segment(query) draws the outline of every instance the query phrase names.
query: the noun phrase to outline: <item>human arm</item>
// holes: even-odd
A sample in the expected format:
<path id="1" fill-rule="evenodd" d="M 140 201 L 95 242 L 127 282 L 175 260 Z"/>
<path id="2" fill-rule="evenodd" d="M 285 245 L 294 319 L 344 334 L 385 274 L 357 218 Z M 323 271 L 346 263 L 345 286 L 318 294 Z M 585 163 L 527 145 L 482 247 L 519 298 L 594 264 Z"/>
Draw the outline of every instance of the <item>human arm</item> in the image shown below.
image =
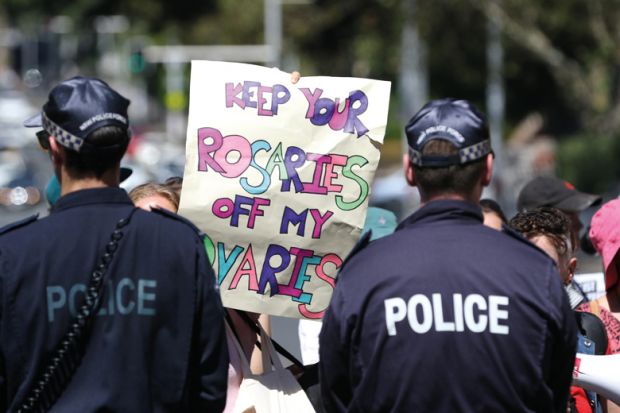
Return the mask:
<path id="1" fill-rule="evenodd" d="M 261 374 L 264 372 L 265 366 L 263 366 L 262 356 L 261 349 L 254 345 L 252 352 L 250 364 L 251 370 L 254 374 Z M 271 327 L 270 316 L 266 314 L 261 314 L 258 318 L 258 322 L 265 331 L 270 338 L 271 336 Z"/>

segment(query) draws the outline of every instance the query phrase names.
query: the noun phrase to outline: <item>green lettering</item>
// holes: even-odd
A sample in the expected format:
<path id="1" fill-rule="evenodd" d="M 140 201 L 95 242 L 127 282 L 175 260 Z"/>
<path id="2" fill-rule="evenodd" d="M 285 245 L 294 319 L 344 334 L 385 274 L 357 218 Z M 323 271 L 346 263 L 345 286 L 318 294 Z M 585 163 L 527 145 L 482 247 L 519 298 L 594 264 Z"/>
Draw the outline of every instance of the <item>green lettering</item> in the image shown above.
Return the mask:
<path id="1" fill-rule="evenodd" d="M 337 195 L 335 198 L 336 204 L 338 208 L 344 211 L 353 210 L 362 204 L 366 199 L 369 193 L 369 185 L 365 180 L 353 172 L 353 166 L 363 167 L 368 163 L 367 159 L 359 155 L 350 156 L 346 164 L 343 168 L 342 173 L 343 176 L 353 180 L 360 186 L 360 192 L 358 198 L 352 201 L 345 201 L 343 195 Z"/>
<path id="2" fill-rule="evenodd" d="M 283 181 L 288 179 L 288 175 L 284 161 L 284 158 L 282 150 L 282 143 L 279 143 L 274 150 L 267 163 L 265 169 L 270 176 L 271 176 L 274 169 L 277 165 L 279 172 L 279 180 Z"/>

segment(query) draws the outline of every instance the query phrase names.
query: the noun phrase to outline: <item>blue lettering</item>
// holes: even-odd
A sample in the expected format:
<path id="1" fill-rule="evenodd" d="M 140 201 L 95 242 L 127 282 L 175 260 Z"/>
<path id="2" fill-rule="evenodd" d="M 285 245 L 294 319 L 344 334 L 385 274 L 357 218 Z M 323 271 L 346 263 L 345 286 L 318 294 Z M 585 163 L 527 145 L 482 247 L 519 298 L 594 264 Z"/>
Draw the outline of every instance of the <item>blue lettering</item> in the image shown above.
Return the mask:
<path id="1" fill-rule="evenodd" d="M 138 315 L 148 315 L 150 316 L 155 315 L 156 312 L 154 308 L 145 308 L 145 301 L 155 301 L 156 297 L 156 293 L 146 293 L 145 288 L 157 288 L 157 280 L 152 280 L 138 279 Z"/>
<path id="2" fill-rule="evenodd" d="M 116 289 L 116 301 L 119 313 L 124 315 L 129 314 L 132 312 L 135 306 L 135 302 L 130 299 L 127 306 L 124 305 L 122 299 L 122 291 L 124 287 L 128 287 L 131 291 L 135 291 L 135 285 L 133 281 L 129 278 L 123 278 L 119 283 Z"/>
<path id="3" fill-rule="evenodd" d="M 63 307 L 66 305 L 66 294 L 64 289 L 60 286 L 47 286 L 47 295 L 48 317 L 48 321 L 53 323 L 54 319 L 54 311 Z M 54 295 L 56 295 L 57 299 L 54 299 Z"/>
<path id="4" fill-rule="evenodd" d="M 155 302 L 157 297 L 156 293 L 157 281 L 149 279 L 138 279 L 136 289 L 136 283 L 133 279 L 125 277 L 121 279 L 116 286 L 112 279 L 106 282 L 104 295 L 107 299 L 107 305 L 102 305 L 97 314 L 98 316 L 113 315 L 117 311 L 121 315 L 135 314 L 137 309 L 137 314 L 143 316 L 152 316 L 156 314 Z M 74 317 L 83 303 L 87 289 L 86 285 L 81 283 L 75 283 L 66 290 L 63 286 L 50 286 L 46 287 L 48 322 L 54 322 L 56 310 L 63 310 Z"/>
<path id="5" fill-rule="evenodd" d="M 74 284 L 69 291 L 69 311 L 71 315 L 71 316 L 75 317 L 77 313 L 76 304 L 77 303 L 76 296 L 78 292 L 82 293 L 85 297 L 86 290 L 86 286 L 83 284 Z"/>

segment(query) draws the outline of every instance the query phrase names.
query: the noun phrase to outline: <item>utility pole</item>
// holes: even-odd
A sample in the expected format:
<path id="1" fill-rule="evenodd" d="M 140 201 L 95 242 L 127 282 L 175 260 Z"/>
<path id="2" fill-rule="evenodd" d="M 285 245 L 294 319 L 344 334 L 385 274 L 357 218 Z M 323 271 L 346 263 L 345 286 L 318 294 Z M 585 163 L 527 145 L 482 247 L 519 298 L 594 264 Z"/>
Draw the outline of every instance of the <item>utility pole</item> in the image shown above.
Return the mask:
<path id="1" fill-rule="evenodd" d="M 280 67 L 282 44 L 282 4 L 281 0 L 264 0 L 264 21 L 265 43 L 270 48 L 270 59 L 266 64 L 276 67 Z"/>
<path id="2" fill-rule="evenodd" d="M 428 99 L 428 77 L 426 53 L 426 45 L 420 37 L 416 20 L 416 7 L 415 0 L 411 0 L 402 2 L 403 12 L 405 18 L 401 38 L 401 58 L 399 82 L 400 86 L 400 98 L 401 118 L 404 123 L 419 110 Z"/>
<path id="3" fill-rule="evenodd" d="M 426 45 L 419 35 L 416 12 L 416 0 L 408 0 L 401 2 L 404 19 L 401 37 L 401 58 L 399 80 L 399 98 L 401 124 L 404 126 L 409 119 L 419 110 L 428 99 L 428 78 Z M 406 215 L 417 206 L 417 198 L 409 196 L 403 196 L 400 201 L 401 207 L 401 215 Z M 403 153 L 407 152 L 408 145 L 403 126 L 402 142 Z"/>
<path id="4" fill-rule="evenodd" d="M 499 198 L 504 197 L 501 193 L 502 172 L 504 168 L 503 128 L 505 109 L 505 94 L 503 80 L 503 48 L 501 39 L 502 27 L 490 20 L 487 21 L 487 78 L 486 101 L 487 111 L 492 145 L 495 155 L 494 168 L 495 173 L 494 188 Z"/>

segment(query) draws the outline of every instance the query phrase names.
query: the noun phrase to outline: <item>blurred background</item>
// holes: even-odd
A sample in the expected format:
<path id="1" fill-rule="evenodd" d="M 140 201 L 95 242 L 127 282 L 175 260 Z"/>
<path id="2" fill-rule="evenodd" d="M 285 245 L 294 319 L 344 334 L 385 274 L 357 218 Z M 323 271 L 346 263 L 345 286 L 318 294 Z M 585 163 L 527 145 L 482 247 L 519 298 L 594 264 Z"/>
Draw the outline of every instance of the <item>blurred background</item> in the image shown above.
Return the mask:
<path id="1" fill-rule="evenodd" d="M 620 3 L 614 0 L 425 0 L 174 0 L 1 0 L 0 5 L 0 226 L 36 212 L 46 215 L 45 186 L 52 173 L 47 155 L 39 149 L 33 132 L 22 127 L 22 121 L 39 111 L 52 84 L 78 74 L 102 77 L 130 99 L 134 138 L 123 164 L 133 169 L 133 176 L 123 184 L 127 189 L 150 180 L 160 180 L 183 173 L 190 60 L 201 59 L 247 62 L 310 75 L 369 77 L 393 82 L 387 131 L 380 165 L 372 191 L 370 204 L 390 209 L 401 219 L 418 206 L 417 191 L 407 188 L 401 170 L 404 124 L 429 99 L 448 96 L 470 99 L 489 116 L 497 167 L 493 183 L 484 196 L 497 199 L 509 218 L 515 213 L 516 196 L 524 184 L 537 174 L 555 174 L 573 183 L 579 190 L 603 195 L 604 201 L 617 196 L 620 188 Z M 276 336 L 284 346 L 298 353 L 294 320 L 274 320 Z M 600 271 L 600 258 L 580 256 L 581 271 Z M 581 219 L 587 224 L 594 211 L 587 210 Z"/>
<path id="2" fill-rule="evenodd" d="M 366 77 L 391 81 L 393 92 L 382 159 L 370 203 L 392 209 L 400 219 L 418 206 L 415 190 L 406 190 L 400 162 L 403 145 L 403 125 L 427 99 L 450 96 L 470 99 L 488 114 L 498 166 L 493 184 L 485 196 L 497 199 L 509 218 L 514 214 L 516 193 L 534 175 L 555 173 L 573 183 L 580 190 L 604 195 L 605 200 L 618 195 L 620 175 L 618 127 L 620 116 L 620 3 L 610 0 L 549 0 L 543 4 L 534 0 L 218 0 L 189 1 L 117 0 L 3 0 L 0 4 L 0 225 L 35 211 L 46 213 L 44 186 L 52 172 L 45 154 L 37 149 L 33 132 L 22 128 L 21 121 L 37 112 L 51 86 L 58 81 L 78 74 L 100 76 L 132 100 L 130 115 L 135 138 L 124 163 L 135 170 L 126 187 L 150 180 L 183 174 L 190 59 L 239 61 L 300 71 L 304 76 L 321 75 Z"/>

